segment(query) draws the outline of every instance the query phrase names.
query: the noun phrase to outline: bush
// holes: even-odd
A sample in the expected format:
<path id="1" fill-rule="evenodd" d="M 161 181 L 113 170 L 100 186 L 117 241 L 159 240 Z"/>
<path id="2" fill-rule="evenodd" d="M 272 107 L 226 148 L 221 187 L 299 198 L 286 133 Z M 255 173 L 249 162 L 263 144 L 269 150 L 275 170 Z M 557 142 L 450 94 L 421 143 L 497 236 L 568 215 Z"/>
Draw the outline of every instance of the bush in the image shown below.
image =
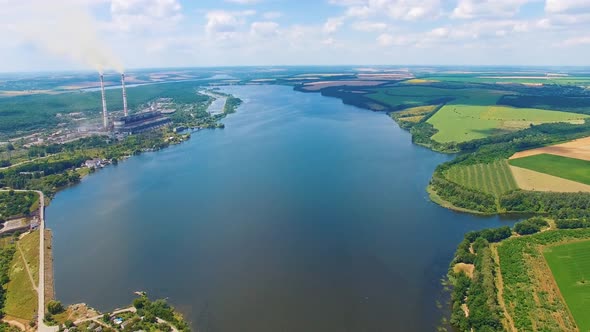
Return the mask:
<path id="1" fill-rule="evenodd" d="M 146 307 L 150 303 L 149 299 L 145 296 L 143 296 L 136 298 L 133 302 L 133 306 L 137 309 L 142 309 Z"/>
<path id="2" fill-rule="evenodd" d="M 49 314 L 54 315 L 58 314 L 64 311 L 64 307 L 63 306 L 59 301 L 52 300 L 48 302 L 47 307 Z"/>
<path id="3" fill-rule="evenodd" d="M 574 219 L 564 219 L 560 220 L 556 220 L 556 224 L 557 228 L 562 229 L 572 229 L 585 228 L 589 228 L 590 226 L 590 222 L 586 220 Z"/>
<path id="4" fill-rule="evenodd" d="M 519 234 L 522 235 L 527 235 L 537 233 L 541 230 L 541 227 L 533 223 L 527 222 L 528 221 L 525 221 L 515 224 L 514 231 Z"/>
<path id="5" fill-rule="evenodd" d="M 512 234 L 510 227 L 506 226 L 501 226 L 503 227 L 492 229 L 486 229 L 478 231 L 473 231 L 469 232 L 465 235 L 465 239 L 471 242 L 475 242 L 478 238 L 482 238 L 489 242 L 498 242 L 511 236 Z"/>

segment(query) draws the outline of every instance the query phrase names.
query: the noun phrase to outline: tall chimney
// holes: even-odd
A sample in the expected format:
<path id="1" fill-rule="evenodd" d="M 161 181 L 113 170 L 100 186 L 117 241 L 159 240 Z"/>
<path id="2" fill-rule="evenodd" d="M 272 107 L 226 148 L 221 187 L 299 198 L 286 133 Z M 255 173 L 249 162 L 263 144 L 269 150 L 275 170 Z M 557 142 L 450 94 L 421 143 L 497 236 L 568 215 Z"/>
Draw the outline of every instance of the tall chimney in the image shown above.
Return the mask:
<path id="1" fill-rule="evenodd" d="M 123 73 L 121 74 L 122 90 L 123 100 L 124 112 L 124 116 L 127 116 L 128 114 L 127 97 L 125 83 L 125 74 Z"/>
<path id="2" fill-rule="evenodd" d="M 105 92 L 103 75 L 101 72 L 100 77 L 100 82 L 102 99 L 103 117 L 103 125 L 105 130 L 109 129 L 108 128 L 108 116 L 106 100 L 105 96 Z"/>

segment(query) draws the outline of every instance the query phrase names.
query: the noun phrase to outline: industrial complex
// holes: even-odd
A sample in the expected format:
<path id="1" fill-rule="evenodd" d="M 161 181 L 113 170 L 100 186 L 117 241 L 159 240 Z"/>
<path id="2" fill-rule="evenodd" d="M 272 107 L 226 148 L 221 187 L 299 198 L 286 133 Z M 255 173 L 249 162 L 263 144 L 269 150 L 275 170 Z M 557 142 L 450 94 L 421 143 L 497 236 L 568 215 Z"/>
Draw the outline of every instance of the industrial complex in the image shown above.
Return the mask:
<path id="1" fill-rule="evenodd" d="M 128 114 L 127 94 L 125 84 L 125 73 L 121 74 L 121 83 L 123 99 L 123 112 L 124 116 L 115 119 L 111 122 L 108 115 L 104 82 L 104 77 L 102 73 L 100 75 L 100 83 L 102 104 L 103 130 L 107 132 L 129 135 L 147 131 L 162 127 L 168 125 L 171 121 L 168 117 L 164 116 L 160 110 L 148 110 L 130 115 Z"/>

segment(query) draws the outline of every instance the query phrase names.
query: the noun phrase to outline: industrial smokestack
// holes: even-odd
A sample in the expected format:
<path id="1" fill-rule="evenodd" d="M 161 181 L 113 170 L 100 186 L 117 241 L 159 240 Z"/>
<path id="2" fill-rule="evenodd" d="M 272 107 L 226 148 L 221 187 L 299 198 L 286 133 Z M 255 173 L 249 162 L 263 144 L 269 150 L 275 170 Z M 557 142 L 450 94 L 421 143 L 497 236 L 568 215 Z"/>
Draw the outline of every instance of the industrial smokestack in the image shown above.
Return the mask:
<path id="1" fill-rule="evenodd" d="M 103 74 L 100 74 L 100 82 L 102 99 L 103 117 L 103 125 L 105 130 L 108 130 L 108 116 L 106 100 L 105 96 L 105 92 Z"/>
<path id="2" fill-rule="evenodd" d="M 122 90 L 123 100 L 124 112 L 124 116 L 128 116 L 127 97 L 125 83 L 125 74 L 123 73 L 121 74 Z"/>

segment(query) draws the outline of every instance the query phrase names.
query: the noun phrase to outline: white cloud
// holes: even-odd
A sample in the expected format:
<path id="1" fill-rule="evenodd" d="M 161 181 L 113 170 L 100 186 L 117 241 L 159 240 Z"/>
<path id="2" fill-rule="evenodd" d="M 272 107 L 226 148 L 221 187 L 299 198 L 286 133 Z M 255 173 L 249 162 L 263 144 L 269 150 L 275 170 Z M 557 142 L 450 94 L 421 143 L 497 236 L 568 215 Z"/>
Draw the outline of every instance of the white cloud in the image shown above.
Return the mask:
<path id="1" fill-rule="evenodd" d="M 343 23 L 343 19 L 341 18 L 329 18 L 324 24 L 323 28 L 323 32 L 326 34 L 330 34 L 334 33 L 341 27 Z"/>
<path id="2" fill-rule="evenodd" d="M 576 12 L 578 13 L 582 11 L 586 12 L 590 11 L 590 1 L 586 0 L 546 0 L 545 9 L 546 13 L 567 13 L 567 12 L 571 13 Z"/>
<path id="3" fill-rule="evenodd" d="M 330 38 L 324 39 L 322 42 L 322 44 L 329 46 L 333 46 L 335 43 L 335 39 L 331 37 Z"/>
<path id="4" fill-rule="evenodd" d="M 234 11 L 215 10 L 217 11 L 211 11 L 206 14 L 207 24 L 206 22 L 205 29 L 206 33 L 210 36 L 220 35 L 226 37 L 230 34 L 238 31 L 241 26 L 245 25 L 244 17 L 255 15 L 255 11 L 250 10 L 233 12 Z"/>
<path id="5" fill-rule="evenodd" d="M 400 20 L 406 20 L 410 21 L 429 18 L 435 18 L 439 16 L 441 9 L 441 0 L 368 0 L 364 1 L 344 1 L 349 4 L 346 13 L 347 16 L 354 17 L 367 18 L 377 16 L 386 16 L 393 19 Z"/>
<path id="6" fill-rule="evenodd" d="M 451 15 L 452 18 L 469 19 L 483 17 L 511 17 L 518 13 L 519 9 L 525 4 L 532 1 L 530 0 L 460 0 Z"/>
<path id="7" fill-rule="evenodd" d="M 172 26 L 177 23 L 183 18 L 182 11 L 182 7 L 177 0 L 111 0 L 110 10 L 112 19 L 112 24 L 117 28 L 124 31 L 129 31 L 135 29 L 148 29 L 146 28 L 160 29 L 165 26 Z"/>
<path id="8" fill-rule="evenodd" d="M 269 21 L 262 22 L 254 22 L 251 24 L 250 31 L 253 36 L 264 38 L 268 38 L 276 36 L 279 34 L 279 24 L 275 22 Z"/>
<path id="9" fill-rule="evenodd" d="M 378 36 L 376 40 L 378 45 L 382 47 L 397 46 L 401 46 L 410 44 L 413 41 L 407 35 L 405 36 L 394 36 L 391 34 L 387 33 L 383 33 Z"/>
<path id="10" fill-rule="evenodd" d="M 559 44 L 559 46 L 564 46 L 566 47 L 584 45 L 590 45 L 590 36 L 584 36 L 582 37 L 574 37 L 566 39 L 566 40 Z"/>
<path id="11" fill-rule="evenodd" d="M 387 30 L 388 26 L 387 24 L 382 22 L 362 21 L 358 21 L 358 22 L 353 23 L 352 28 L 359 31 L 372 32 Z"/>
<path id="12" fill-rule="evenodd" d="M 238 4 L 242 5 L 246 5 L 258 3 L 262 1 L 263 0 L 225 0 L 226 2 Z"/>
<path id="13" fill-rule="evenodd" d="M 284 15 L 280 12 L 276 11 L 269 11 L 271 12 L 266 12 L 262 15 L 264 19 L 271 20 L 275 20 L 282 17 Z"/>
<path id="14" fill-rule="evenodd" d="M 444 27 L 440 27 L 434 29 L 429 32 L 430 35 L 437 38 L 447 37 L 449 34 L 449 29 Z"/>
<path id="15" fill-rule="evenodd" d="M 348 6 L 361 5 L 365 3 L 367 1 L 363 0 L 329 0 L 329 3 L 332 4 L 342 6 Z"/>

